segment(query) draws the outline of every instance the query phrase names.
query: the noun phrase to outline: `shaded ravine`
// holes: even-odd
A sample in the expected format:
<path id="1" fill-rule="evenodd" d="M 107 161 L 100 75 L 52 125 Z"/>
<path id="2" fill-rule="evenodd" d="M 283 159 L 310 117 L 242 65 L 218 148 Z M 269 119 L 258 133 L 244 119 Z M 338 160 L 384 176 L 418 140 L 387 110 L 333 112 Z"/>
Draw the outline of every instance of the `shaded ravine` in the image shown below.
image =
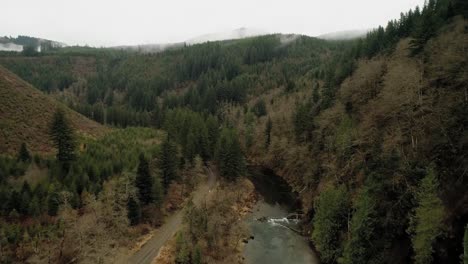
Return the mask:
<path id="1" fill-rule="evenodd" d="M 295 215 L 301 208 L 299 199 L 295 196 L 288 184 L 280 177 L 276 175 L 271 171 L 260 167 L 249 167 L 249 179 L 254 183 L 256 190 L 261 197 L 254 207 L 252 213 L 246 217 L 245 221 L 253 237 L 244 247 L 244 256 L 247 264 L 281 264 L 285 263 L 306 264 L 318 264 L 319 260 L 314 251 L 310 248 L 308 240 L 300 234 L 300 224 L 298 219 L 292 219 L 291 214 Z"/>

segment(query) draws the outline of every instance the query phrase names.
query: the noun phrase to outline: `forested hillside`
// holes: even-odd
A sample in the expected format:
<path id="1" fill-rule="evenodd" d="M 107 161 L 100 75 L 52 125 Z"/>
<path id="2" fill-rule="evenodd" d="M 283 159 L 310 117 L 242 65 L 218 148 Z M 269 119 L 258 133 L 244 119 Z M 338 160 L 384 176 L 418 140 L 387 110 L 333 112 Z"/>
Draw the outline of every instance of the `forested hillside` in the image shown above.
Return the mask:
<path id="1" fill-rule="evenodd" d="M 247 164 L 258 165 L 271 169 L 284 178 L 300 197 L 307 216 L 305 228 L 323 263 L 458 263 L 467 243 L 465 228 L 468 222 L 468 132 L 468 52 L 468 4 L 461 0 L 430 0 L 425 5 L 401 14 L 400 18 L 369 32 L 365 38 L 345 41 L 328 41 L 305 36 L 280 34 L 178 47 L 154 54 L 115 50 L 72 47 L 31 54 L 0 53 L 0 64 L 40 90 L 85 116 L 104 125 L 105 135 L 84 135 L 76 141 L 80 147 L 72 161 L 38 157 L 29 165 L 30 159 L 11 158 L 12 153 L 24 154 L 22 142 L 37 153 L 47 136 L 49 127 L 40 135 L 23 136 L 17 124 L 0 122 L 6 142 L 0 141 L 0 150 L 11 154 L 2 158 L 0 184 L 0 201 L 8 201 L 1 209 L 7 240 L 9 256 L 27 253 L 28 241 L 42 241 L 38 220 L 28 225 L 31 216 L 43 215 L 57 239 L 64 228 L 54 216 L 71 213 L 55 208 L 60 205 L 78 210 L 90 218 L 96 207 L 114 206 L 113 217 L 99 223 L 103 225 L 99 232 L 109 232 L 140 224 L 155 225 L 175 191 L 191 189 L 203 162 L 214 161 L 226 182 L 233 182 L 245 175 Z M 13 168 L 43 168 L 49 175 L 47 187 L 14 186 L 30 173 Z M 8 87 L 1 100 L 27 101 L 36 91 L 18 97 L 9 80 L 17 77 L 0 67 L 0 88 Z M 26 113 L 37 121 L 38 116 L 26 109 L 32 102 L 20 107 L 21 113 L 2 106 L 0 114 L 10 116 Z M 81 116 L 71 112 L 66 115 L 74 126 Z M 132 186 L 126 193 L 112 192 L 128 185 Z M 57 259 L 62 261 L 62 245 L 50 243 L 61 252 Z M 73 254 L 78 255 L 91 249 L 84 247 Z M 115 236 L 115 244 L 129 241 Z M 51 117 L 55 107 L 46 110 Z M 60 143 L 54 148 L 60 155 Z M 67 196 L 55 199 L 58 194 Z"/>
<path id="2" fill-rule="evenodd" d="M 48 135 L 48 124 L 52 119 L 54 112 L 57 107 L 65 107 L 61 104 L 55 101 L 33 87 L 6 69 L 0 66 L 0 101 L 1 107 L 0 118 L 1 133 L 0 142 L 0 152 L 13 154 L 18 152 L 22 143 L 27 142 L 32 150 L 39 153 L 46 153 L 50 152 L 52 148 L 52 144 Z M 93 136 L 97 136 L 104 133 L 107 129 L 103 126 L 73 111 L 67 110 L 70 115 L 71 123 L 80 133 Z"/>

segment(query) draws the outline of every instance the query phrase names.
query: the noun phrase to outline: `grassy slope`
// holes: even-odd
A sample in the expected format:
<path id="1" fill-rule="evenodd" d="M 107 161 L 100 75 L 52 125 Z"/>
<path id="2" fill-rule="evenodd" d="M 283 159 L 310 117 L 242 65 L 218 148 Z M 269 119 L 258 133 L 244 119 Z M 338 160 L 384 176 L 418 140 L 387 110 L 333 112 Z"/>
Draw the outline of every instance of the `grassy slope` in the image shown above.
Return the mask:
<path id="1" fill-rule="evenodd" d="M 0 66 L 0 153 L 15 153 L 24 141 L 33 152 L 52 152 L 52 146 L 48 134 L 48 129 L 54 112 L 57 107 L 64 107 L 73 126 L 81 133 L 93 136 L 97 136 L 106 131 L 105 127 L 69 109 L 41 92 L 6 69 Z"/>

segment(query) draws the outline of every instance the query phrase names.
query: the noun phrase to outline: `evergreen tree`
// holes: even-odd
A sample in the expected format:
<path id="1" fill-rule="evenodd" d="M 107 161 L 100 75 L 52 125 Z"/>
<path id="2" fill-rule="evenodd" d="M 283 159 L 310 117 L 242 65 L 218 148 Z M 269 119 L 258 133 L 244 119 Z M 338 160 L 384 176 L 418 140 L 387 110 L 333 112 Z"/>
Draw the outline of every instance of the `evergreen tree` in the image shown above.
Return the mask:
<path id="1" fill-rule="evenodd" d="M 26 215 L 28 214 L 29 210 L 29 204 L 30 206 L 32 192 L 30 186 L 27 181 L 24 181 L 23 184 L 21 191 L 21 199 L 19 203 L 20 204 L 20 208 L 18 208 L 18 210 L 21 214 Z"/>
<path id="2" fill-rule="evenodd" d="M 298 104 L 296 107 L 293 118 L 294 130 L 296 137 L 297 142 L 306 142 L 312 139 L 312 133 L 314 129 L 314 118 L 312 108 L 312 104 L 309 102 L 307 102 L 302 104 Z"/>
<path id="3" fill-rule="evenodd" d="M 271 134 L 272 126 L 272 122 L 270 118 L 268 118 L 268 120 L 266 124 L 265 134 L 266 138 L 266 140 L 265 144 L 266 148 L 268 148 L 271 142 Z"/>
<path id="4" fill-rule="evenodd" d="M 141 209 L 139 203 L 132 197 L 128 199 L 127 206 L 127 215 L 131 225 L 136 225 L 140 223 L 141 219 Z"/>
<path id="5" fill-rule="evenodd" d="M 201 250 L 199 246 L 197 245 L 193 251 L 192 254 L 192 264 L 200 264 L 202 263 L 202 259 Z"/>
<path id="6" fill-rule="evenodd" d="M 58 160 L 63 163 L 67 163 L 75 159 L 75 144 L 73 131 L 65 115 L 65 112 L 61 109 L 57 109 L 54 115 L 53 120 L 51 125 L 50 134 L 55 146 L 58 150 L 57 157 Z"/>
<path id="7" fill-rule="evenodd" d="M 430 168 L 425 178 L 422 179 L 420 186 L 416 194 L 416 198 L 418 206 L 415 210 L 415 214 L 411 218 L 411 224 L 409 230 L 413 235 L 412 238 L 412 243 L 415 256 L 414 257 L 416 264 L 431 263 L 433 249 L 432 245 L 436 239 L 442 232 L 442 222 L 444 215 L 444 208 L 441 200 L 438 196 L 438 180 L 434 169 Z"/>
<path id="8" fill-rule="evenodd" d="M 434 8 L 435 8 L 433 0 L 430 0 L 428 4 L 423 8 L 422 15 L 417 24 L 414 35 L 414 39 L 410 42 L 410 46 L 412 51 L 412 55 L 415 55 L 419 53 L 423 50 L 425 44 L 431 37 L 435 35 L 436 31 L 435 16 L 435 12 Z"/>
<path id="9" fill-rule="evenodd" d="M 139 199 L 144 206 L 154 201 L 153 184 L 153 179 L 150 173 L 149 164 L 142 152 L 139 157 L 139 162 L 135 184 L 138 190 Z"/>
<path id="10" fill-rule="evenodd" d="M 190 262 L 190 252 L 188 248 L 187 242 L 184 237 L 183 233 L 179 232 L 177 235 L 176 242 L 176 249 L 177 253 L 176 258 L 176 263 L 179 264 L 189 264 Z"/>
<path id="11" fill-rule="evenodd" d="M 170 183 L 178 178 L 178 171 L 177 173 L 178 167 L 177 147 L 169 138 L 165 138 L 167 139 L 162 143 L 161 149 L 160 160 L 160 165 L 162 176 L 164 191 L 167 192 Z"/>
<path id="12" fill-rule="evenodd" d="M 40 209 L 40 205 L 39 200 L 35 195 L 32 199 L 28 209 L 29 210 L 28 213 L 29 215 L 34 217 L 39 215 L 41 213 Z"/>
<path id="13" fill-rule="evenodd" d="M 375 239 L 375 232 L 377 219 L 376 204 L 376 199 L 369 193 L 372 191 L 367 188 L 361 192 L 355 206 L 356 211 L 353 214 L 350 225 L 350 240 L 346 242 L 343 255 L 343 258 L 340 263 L 347 264 L 363 264 L 370 263 L 370 258 L 376 256 L 378 252 L 374 252 L 372 243 Z"/>
<path id="14" fill-rule="evenodd" d="M 267 113 L 265 101 L 263 99 L 259 99 L 256 104 L 253 106 L 252 110 L 254 114 L 258 117 L 260 117 L 266 115 Z"/>
<path id="15" fill-rule="evenodd" d="M 234 180 L 244 173 L 245 169 L 244 157 L 241 150 L 240 145 L 236 131 L 233 129 L 228 128 L 224 128 L 221 133 L 220 140 L 218 146 L 217 157 L 220 169 L 221 175 L 225 177 L 229 180 Z"/>
<path id="16" fill-rule="evenodd" d="M 463 264 L 468 264 L 468 223 L 465 229 L 463 244 L 463 255 L 462 260 L 463 258 Z"/>
<path id="17" fill-rule="evenodd" d="M 158 177 L 155 177 L 153 186 L 154 202 L 156 205 L 160 205 L 162 202 L 164 194 L 164 189 L 161 182 L 160 176 L 156 176 Z"/>
<path id="18" fill-rule="evenodd" d="M 21 145 L 18 155 L 18 158 L 16 158 L 20 161 L 27 162 L 31 161 L 31 156 L 29 152 L 25 143 L 23 142 Z"/>
<path id="19" fill-rule="evenodd" d="M 28 57 L 37 56 L 38 54 L 37 47 L 34 45 L 25 45 L 23 48 L 22 53 L 23 55 Z"/>
<path id="20" fill-rule="evenodd" d="M 7 212 L 13 211 L 14 209 L 17 213 L 21 207 L 21 195 L 17 190 L 13 190 L 10 195 L 9 204 L 8 202 Z"/>
<path id="21" fill-rule="evenodd" d="M 48 214 L 51 216 L 56 216 L 58 212 L 59 206 L 59 196 L 57 192 L 56 191 L 52 191 L 49 195 L 47 200 L 47 204 Z"/>
<path id="22" fill-rule="evenodd" d="M 219 126 L 218 122 L 214 116 L 210 115 L 206 120 L 207 136 L 208 144 L 207 149 L 208 147 L 207 153 L 208 151 L 208 158 L 213 158 L 215 153 L 216 147 L 217 142 L 219 137 Z"/>
<path id="23" fill-rule="evenodd" d="M 341 247 L 339 239 L 339 233 L 345 225 L 348 213 L 349 199 L 348 194 L 344 185 L 330 188 L 321 192 L 314 205 L 315 211 L 315 215 L 313 219 L 313 225 L 312 240 L 320 254 L 322 263 L 336 263 L 337 258 L 341 255 Z"/>
<path id="24" fill-rule="evenodd" d="M 318 102 L 320 98 L 319 93 L 319 84 L 316 82 L 313 89 L 312 101 L 315 103 L 317 103 Z"/>

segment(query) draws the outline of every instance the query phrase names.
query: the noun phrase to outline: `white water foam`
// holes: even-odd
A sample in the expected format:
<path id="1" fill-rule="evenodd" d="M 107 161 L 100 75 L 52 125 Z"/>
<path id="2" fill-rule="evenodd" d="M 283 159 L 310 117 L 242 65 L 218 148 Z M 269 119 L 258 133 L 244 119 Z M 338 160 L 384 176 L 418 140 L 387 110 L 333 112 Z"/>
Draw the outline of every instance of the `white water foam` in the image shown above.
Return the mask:
<path id="1" fill-rule="evenodd" d="M 290 228 L 284 225 L 286 224 L 296 224 L 300 221 L 296 219 L 289 219 L 285 217 L 283 218 L 271 218 L 267 220 L 268 223 L 274 226 L 282 226 L 288 228 Z"/>

